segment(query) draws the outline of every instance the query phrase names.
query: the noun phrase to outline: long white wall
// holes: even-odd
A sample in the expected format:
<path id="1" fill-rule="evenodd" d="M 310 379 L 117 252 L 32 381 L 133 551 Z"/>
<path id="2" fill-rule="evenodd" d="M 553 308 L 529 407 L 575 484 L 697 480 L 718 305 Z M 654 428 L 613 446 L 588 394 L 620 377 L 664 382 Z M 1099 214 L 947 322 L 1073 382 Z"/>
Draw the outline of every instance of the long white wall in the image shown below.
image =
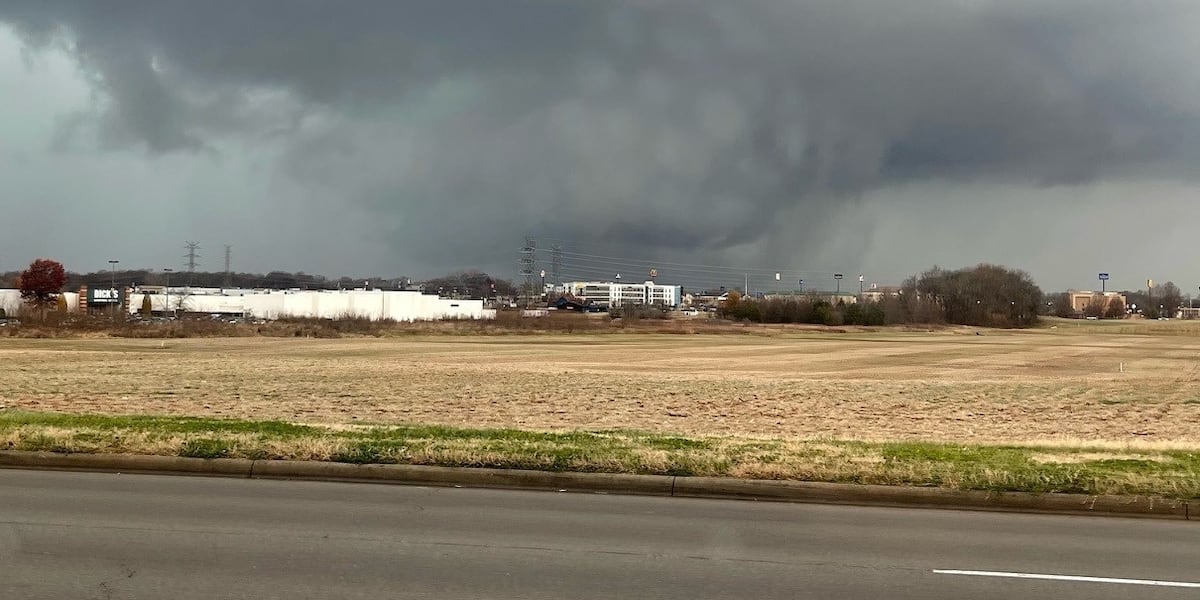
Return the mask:
<path id="1" fill-rule="evenodd" d="M 0 308 L 4 309 L 5 313 L 10 316 L 16 316 L 24 305 L 20 295 L 20 290 L 16 289 L 0 289 Z M 65 292 L 61 295 L 66 299 L 68 311 L 77 311 L 79 308 L 79 294 L 74 292 Z"/>
<path id="2" fill-rule="evenodd" d="M 19 290 L 15 289 L 0 289 L 0 309 L 4 309 L 7 315 L 15 316 L 21 307 L 22 303 Z"/>
<path id="3" fill-rule="evenodd" d="M 258 318 L 275 319 L 286 317 L 330 318 L 365 318 L 373 320 L 419 321 L 449 319 L 486 319 L 482 300 L 453 300 L 414 291 L 365 290 L 315 291 L 239 291 L 226 294 L 197 292 L 186 296 L 179 290 L 171 289 L 170 306 L 177 310 L 197 313 L 242 314 Z M 145 294 L 137 291 L 132 293 L 129 309 L 132 314 L 141 310 L 144 295 L 150 296 L 152 309 L 158 313 L 166 306 L 167 296 L 156 289 Z"/>

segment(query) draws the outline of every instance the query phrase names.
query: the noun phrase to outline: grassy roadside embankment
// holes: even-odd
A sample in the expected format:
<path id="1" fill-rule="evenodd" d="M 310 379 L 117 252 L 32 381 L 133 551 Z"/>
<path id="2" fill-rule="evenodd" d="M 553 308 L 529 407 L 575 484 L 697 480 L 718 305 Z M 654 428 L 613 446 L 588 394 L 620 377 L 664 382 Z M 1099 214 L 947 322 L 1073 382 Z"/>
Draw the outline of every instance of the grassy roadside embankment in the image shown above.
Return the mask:
<path id="1" fill-rule="evenodd" d="M 76 453 L 121 453 L 212 458 L 288 459 L 345 462 L 532 469 L 536 470 L 709 476 L 938 487 L 973 490 L 1149 495 L 1183 499 L 1200 497 L 1200 454 L 1181 450 L 1143 448 L 965 445 L 911 442 L 894 443 L 824 440 L 791 441 L 726 437 L 683 437 L 627 431 L 585 431 L 553 433 L 497 429 L 468 429 L 432 426 L 356 426 L 302 425 L 279 421 L 255 421 L 174 417 L 73 415 L 0 410 L 0 449 Z"/>

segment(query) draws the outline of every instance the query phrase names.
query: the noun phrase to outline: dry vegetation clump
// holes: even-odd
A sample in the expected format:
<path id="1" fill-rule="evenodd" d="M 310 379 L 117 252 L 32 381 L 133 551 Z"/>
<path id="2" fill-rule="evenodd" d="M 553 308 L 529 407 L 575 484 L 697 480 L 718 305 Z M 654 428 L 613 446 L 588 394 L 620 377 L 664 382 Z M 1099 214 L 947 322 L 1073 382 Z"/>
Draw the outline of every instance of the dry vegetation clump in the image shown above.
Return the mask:
<path id="1" fill-rule="evenodd" d="M 17 324 L 0 328 L 0 337 L 35 339 L 74 339 L 98 337 L 153 339 L 268 337 L 335 339 L 345 337 L 404 337 L 438 335 L 453 336 L 505 336 L 516 335 L 634 333 L 685 335 L 708 334 L 777 335 L 781 333 L 815 331 L 830 333 L 867 332 L 880 330 L 872 327 L 836 327 L 796 324 L 761 324 L 730 321 L 707 316 L 680 318 L 659 312 L 612 317 L 607 313 L 581 313 L 552 311 L 544 317 L 523 317 L 519 310 L 498 311 L 497 318 L 486 320 L 454 319 L 435 321 L 402 322 L 352 317 L 334 319 L 290 318 L 260 322 L 202 316 L 191 316 L 172 321 L 154 320 L 117 320 L 109 316 L 67 315 L 51 312 L 46 319 L 26 319 Z M 891 328 L 900 331 L 932 331 L 947 328 L 943 326 L 905 326 Z"/>

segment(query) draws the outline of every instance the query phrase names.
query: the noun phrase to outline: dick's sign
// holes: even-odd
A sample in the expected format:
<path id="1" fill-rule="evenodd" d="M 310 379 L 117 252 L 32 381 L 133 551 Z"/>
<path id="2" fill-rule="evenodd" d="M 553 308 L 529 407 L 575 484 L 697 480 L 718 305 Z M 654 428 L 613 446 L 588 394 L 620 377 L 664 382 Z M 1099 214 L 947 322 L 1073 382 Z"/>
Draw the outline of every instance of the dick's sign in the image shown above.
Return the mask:
<path id="1" fill-rule="evenodd" d="M 88 290 L 88 297 L 87 301 L 89 305 L 112 304 L 116 304 L 121 302 L 121 297 L 120 290 L 111 288 L 97 288 Z"/>

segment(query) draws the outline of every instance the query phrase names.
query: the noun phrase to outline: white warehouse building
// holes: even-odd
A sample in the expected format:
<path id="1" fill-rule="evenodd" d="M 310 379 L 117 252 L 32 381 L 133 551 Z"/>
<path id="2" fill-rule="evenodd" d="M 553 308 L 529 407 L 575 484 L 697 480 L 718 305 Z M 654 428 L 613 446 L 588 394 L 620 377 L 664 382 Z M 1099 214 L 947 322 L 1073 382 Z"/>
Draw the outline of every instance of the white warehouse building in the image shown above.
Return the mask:
<path id="1" fill-rule="evenodd" d="M 613 307 L 619 307 L 626 304 L 648 304 L 674 307 L 680 305 L 682 298 L 682 287 L 677 285 L 662 285 L 649 281 L 637 284 L 629 284 L 618 282 L 572 282 L 565 284 L 566 291 L 579 298 Z"/>
<path id="2" fill-rule="evenodd" d="M 484 310 L 482 300 L 449 299 L 414 291 L 374 290 L 256 290 L 172 287 L 143 287 L 130 291 L 129 310 L 131 314 L 139 312 L 148 296 L 152 312 L 170 311 L 243 316 L 270 320 L 289 317 L 333 319 L 344 318 L 366 318 L 371 320 L 422 321 L 449 319 L 482 319 L 494 316 L 493 312 Z"/>
<path id="3" fill-rule="evenodd" d="M 16 317 L 27 305 L 21 297 L 19 289 L 0 289 L 0 308 L 8 317 Z M 79 294 L 72 292 L 63 292 L 60 294 L 66 301 L 68 311 L 76 311 L 79 307 Z"/>
<path id="4" fill-rule="evenodd" d="M 0 309 L 10 316 L 16 316 L 22 307 L 23 303 L 19 290 L 15 289 L 0 289 Z"/>

